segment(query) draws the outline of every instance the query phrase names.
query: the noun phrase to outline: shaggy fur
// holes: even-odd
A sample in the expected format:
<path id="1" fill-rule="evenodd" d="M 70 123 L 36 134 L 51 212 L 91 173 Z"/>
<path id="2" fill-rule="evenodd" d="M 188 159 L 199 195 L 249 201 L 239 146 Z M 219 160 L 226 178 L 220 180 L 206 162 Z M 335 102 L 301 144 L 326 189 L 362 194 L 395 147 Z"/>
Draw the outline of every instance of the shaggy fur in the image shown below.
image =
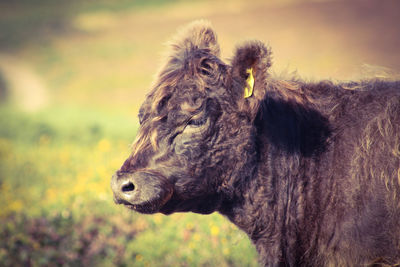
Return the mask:
<path id="1" fill-rule="evenodd" d="M 271 63 L 271 51 L 259 41 L 247 42 L 238 47 L 230 64 L 224 63 L 219 57 L 219 48 L 215 33 L 206 22 L 196 22 L 188 27 L 174 42 L 170 53 L 152 89 L 140 110 L 139 117 L 141 125 L 132 153 L 111 181 L 115 201 L 139 212 L 168 214 L 188 211 L 206 214 L 218 211 L 248 234 L 258 250 L 261 266 L 357 266 L 394 265 L 400 263 L 400 82 L 378 81 L 338 84 L 327 81 L 312 83 L 276 80 L 268 74 Z M 248 68 L 253 68 L 255 82 L 253 96 L 243 98 Z"/>

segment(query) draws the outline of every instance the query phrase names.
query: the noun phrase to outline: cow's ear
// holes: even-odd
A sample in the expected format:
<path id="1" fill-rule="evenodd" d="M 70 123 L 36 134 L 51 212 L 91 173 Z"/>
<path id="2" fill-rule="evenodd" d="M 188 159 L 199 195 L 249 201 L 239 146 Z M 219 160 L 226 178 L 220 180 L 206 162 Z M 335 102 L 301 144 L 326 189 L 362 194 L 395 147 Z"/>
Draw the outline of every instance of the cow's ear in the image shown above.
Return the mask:
<path id="1" fill-rule="evenodd" d="M 251 41 L 237 47 L 235 54 L 232 61 L 231 78 L 232 76 L 232 91 L 240 110 L 244 111 L 248 114 L 250 119 L 253 120 L 257 114 L 258 109 L 266 94 L 268 71 L 271 65 L 271 52 L 261 41 Z"/>
<path id="2" fill-rule="evenodd" d="M 189 24 L 180 30 L 171 43 L 174 51 L 179 54 L 184 53 L 186 55 L 192 52 L 197 50 L 201 50 L 209 53 L 219 58 L 220 52 L 220 48 L 217 40 L 217 36 L 209 22 L 204 20 L 198 20 Z"/>

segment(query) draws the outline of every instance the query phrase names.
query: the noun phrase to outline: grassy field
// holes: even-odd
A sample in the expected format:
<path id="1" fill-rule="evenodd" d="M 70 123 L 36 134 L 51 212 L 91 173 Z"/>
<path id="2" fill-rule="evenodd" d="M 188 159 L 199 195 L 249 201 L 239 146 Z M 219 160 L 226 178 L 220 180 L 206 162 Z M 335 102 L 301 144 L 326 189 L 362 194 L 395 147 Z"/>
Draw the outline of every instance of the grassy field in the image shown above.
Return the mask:
<path id="1" fill-rule="evenodd" d="M 133 137 L 136 130 L 135 120 L 113 113 L 74 108 L 60 108 L 29 114 L 6 107 L 2 107 L 0 115 L 0 173 L 1 177 L 0 192 L 0 266 L 80 266 L 217 266 L 251 266 L 256 264 L 255 253 L 246 236 L 219 215 L 205 216 L 190 214 L 143 216 L 114 205 L 109 184 L 111 175 L 123 161 L 129 151 L 129 142 Z M 120 124 L 126 125 L 122 127 L 115 127 Z"/>
<path id="2" fill-rule="evenodd" d="M 138 125 L 136 115 L 160 63 L 165 41 L 181 26 L 195 19 L 204 18 L 211 20 L 219 34 L 223 59 L 229 58 L 235 44 L 245 39 L 257 38 L 270 44 L 274 52 L 274 72 L 297 70 L 303 77 L 343 79 L 362 76 L 371 69 L 385 73 L 400 69 L 398 11 L 400 6 L 396 0 L 370 1 L 302 1 L 298 0 L 244 1 L 239 0 L 225 1 L 142 0 L 88 1 L 19 0 L 21 1 L 0 1 L 0 266 L 257 266 L 256 253 L 247 236 L 217 213 L 207 216 L 184 214 L 143 216 L 114 205 L 109 184 L 111 176 L 122 164 L 130 152 L 130 144 L 134 139 Z M 387 67 L 360 68 L 371 65 L 382 65 Z"/>

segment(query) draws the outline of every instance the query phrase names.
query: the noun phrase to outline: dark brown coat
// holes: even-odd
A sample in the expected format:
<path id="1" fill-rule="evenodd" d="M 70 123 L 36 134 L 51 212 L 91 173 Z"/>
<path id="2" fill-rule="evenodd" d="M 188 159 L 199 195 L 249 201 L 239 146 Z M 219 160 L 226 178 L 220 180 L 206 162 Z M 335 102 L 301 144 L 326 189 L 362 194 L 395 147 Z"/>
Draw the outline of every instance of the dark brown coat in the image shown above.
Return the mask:
<path id="1" fill-rule="evenodd" d="M 400 82 L 381 81 L 377 80 L 338 84 L 327 81 L 310 83 L 297 80 L 283 81 L 270 77 L 271 51 L 259 41 L 247 42 L 238 47 L 230 65 L 219 59 L 219 48 L 214 31 L 205 22 L 196 22 L 188 27 L 172 44 L 172 49 L 151 91 L 142 106 L 139 115 L 141 125 L 131 155 L 112 179 L 115 202 L 145 214 L 160 212 L 166 214 L 189 211 L 206 214 L 218 211 L 247 233 L 259 252 L 261 265 L 268 266 L 361 266 L 400 263 Z M 249 68 L 254 76 L 253 94 L 244 98 L 244 88 L 250 86 Z"/>

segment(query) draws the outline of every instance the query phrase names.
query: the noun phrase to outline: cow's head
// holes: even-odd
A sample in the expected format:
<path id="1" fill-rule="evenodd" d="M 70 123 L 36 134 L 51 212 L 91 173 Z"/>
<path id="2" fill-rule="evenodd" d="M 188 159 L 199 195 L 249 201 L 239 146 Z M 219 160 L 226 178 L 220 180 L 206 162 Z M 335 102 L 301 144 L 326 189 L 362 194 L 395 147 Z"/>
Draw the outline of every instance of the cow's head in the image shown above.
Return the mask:
<path id="1" fill-rule="evenodd" d="M 255 149 L 254 130 L 253 123 L 261 102 L 264 98 L 267 79 L 267 69 L 271 66 L 270 52 L 261 42 L 253 41 L 238 47 L 230 65 L 220 60 L 219 47 L 215 33 L 206 22 L 195 22 L 185 29 L 173 43 L 166 63 L 161 70 L 152 89 L 139 111 L 140 128 L 133 146 L 133 152 L 113 177 L 111 184 L 116 203 L 125 205 L 134 210 L 144 213 L 161 212 L 165 214 L 180 211 L 190 211 L 200 213 L 210 213 L 218 209 L 228 194 L 235 190 L 235 179 L 240 176 L 250 175 L 253 170 Z"/>

